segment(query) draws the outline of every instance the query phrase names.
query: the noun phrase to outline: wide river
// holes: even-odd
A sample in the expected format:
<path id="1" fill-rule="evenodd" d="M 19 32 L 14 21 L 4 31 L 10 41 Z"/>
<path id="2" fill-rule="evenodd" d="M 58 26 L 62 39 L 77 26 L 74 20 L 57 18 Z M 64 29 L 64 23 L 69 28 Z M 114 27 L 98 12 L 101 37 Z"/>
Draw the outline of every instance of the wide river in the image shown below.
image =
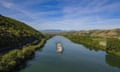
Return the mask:
<path id="1" fill-rule="evenodd" d="M 19 72 L 120 72 L 120 57 L 117 57 L 110 55 L 103 51 L 91 49 L 84 46 L 83 45 L 74 43 L 68 39 L 62 36 L 56 36 L 48 40 L 43 48 L 37 51 L 36 50 L 35 57 L 33 59 L 27 62 L 27 66 Z M 58 42 L 61 43 L 64 49 L 63 53 L 61 53 L 61 54 L 56 51 L 56 45 Z"/>

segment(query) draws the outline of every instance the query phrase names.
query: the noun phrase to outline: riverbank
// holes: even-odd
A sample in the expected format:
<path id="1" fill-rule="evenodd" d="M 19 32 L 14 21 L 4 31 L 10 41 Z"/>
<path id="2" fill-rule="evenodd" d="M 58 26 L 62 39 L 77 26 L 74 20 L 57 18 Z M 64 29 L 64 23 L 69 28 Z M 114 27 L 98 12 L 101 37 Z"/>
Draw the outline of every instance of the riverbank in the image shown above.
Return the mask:
<path id="1" fill-rule="evenodd" d="M 21 49 L 17 49 L 10 51 L 4 55 L 0 58 L 0 72 L 16 72 L 14 71 L 20 69 L 22 65 L 23 65 L 30 59 L 34 57 L 34 55 L 35 51 L 43 46 L 44 46 L 45 43 L 47 39 L 43 39 L 37 44 L 30 44 L 25 46 Z"/>
<path id="2" fill-rule="evenodd" d="M 97 37 L 81 36 L 71 35 L 64 35 L 64 37 L 66 37 L 72 41 L 79 44 L 82 44 L 87 47 L 91 50 L 97 50 L 95 51 L 100 50 L 105 50 L 106 48 L 106 43 L 105 39 Z"/>
<path id="3" fill-rule="evenodd" d="M 70 35 L 63 35 L 68 38 L 72 41 L 76 43 L 82 44 L 91 50 L 97 50 L 95 51 L 101 50 L 105 51 L 110 54 L 117 56 L 120 56 L 120 40 L 116 38 L 108 38 L 96 37 L 84 36 Z"/>

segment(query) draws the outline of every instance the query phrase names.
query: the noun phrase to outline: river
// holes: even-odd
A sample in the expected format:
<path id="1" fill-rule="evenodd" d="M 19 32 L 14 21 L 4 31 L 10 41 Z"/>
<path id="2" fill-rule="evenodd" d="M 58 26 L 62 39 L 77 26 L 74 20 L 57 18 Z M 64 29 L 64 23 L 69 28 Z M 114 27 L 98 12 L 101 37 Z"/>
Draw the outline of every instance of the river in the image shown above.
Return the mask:
<path id="1" fill-rule="evenodd" d="M 96 51 L 97 50 L 92 50 L 88 48 L 87 48 L 84 46 L 83 45 L 74 43 L 68 39 L 62 36 L 56 36 L 48 40 L 43 48 L 37 51 L 36 50 L 35 57 L 33 59 L 27 62 L 27 66 L 19 72 L 120 72 L 120 57 L 117 57 L 110 55 L 103 51 L 98 50 Z M 62 45 L 64 49 L 63 53 L 58 53 L 56 50 L 56 43 L 58 43 L 59 41 Z"/>

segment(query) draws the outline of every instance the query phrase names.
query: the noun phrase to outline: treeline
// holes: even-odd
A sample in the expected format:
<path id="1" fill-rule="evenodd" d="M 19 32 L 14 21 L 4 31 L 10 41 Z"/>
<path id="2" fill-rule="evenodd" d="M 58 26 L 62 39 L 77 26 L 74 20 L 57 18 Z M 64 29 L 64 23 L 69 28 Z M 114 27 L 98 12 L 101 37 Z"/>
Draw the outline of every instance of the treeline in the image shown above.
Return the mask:
<path id="1" fill-rule="evenodd" d="M 25 46 L 21 49 L 17 49 L 13 50 L 6 54 L 1 57 L 0 58 L 0 72 L 15 72 L 15 71 L 20 69 L 22 66 L 23 64 L 24 66 L 25 62 L 34 57 L 35 50 L 39 49 L 41 47 L 45 44 L 46 39 L 42 39 L 42 41 L 40 41 L 36 46 L 34 43 L 31 45 L 27 45 Z"/>

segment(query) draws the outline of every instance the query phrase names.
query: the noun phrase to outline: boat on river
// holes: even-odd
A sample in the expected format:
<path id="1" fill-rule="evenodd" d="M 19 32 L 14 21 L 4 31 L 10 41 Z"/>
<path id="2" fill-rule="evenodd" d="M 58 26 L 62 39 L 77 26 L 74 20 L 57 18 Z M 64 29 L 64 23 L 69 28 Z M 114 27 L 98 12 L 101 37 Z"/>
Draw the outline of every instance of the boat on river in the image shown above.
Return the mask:
<path id="1" fill-rule="evenodd" d="M 63 47 L 61 43 L 57 43 L 57 51 L 58 53 L 62 53 L 63 51 Z"/>

